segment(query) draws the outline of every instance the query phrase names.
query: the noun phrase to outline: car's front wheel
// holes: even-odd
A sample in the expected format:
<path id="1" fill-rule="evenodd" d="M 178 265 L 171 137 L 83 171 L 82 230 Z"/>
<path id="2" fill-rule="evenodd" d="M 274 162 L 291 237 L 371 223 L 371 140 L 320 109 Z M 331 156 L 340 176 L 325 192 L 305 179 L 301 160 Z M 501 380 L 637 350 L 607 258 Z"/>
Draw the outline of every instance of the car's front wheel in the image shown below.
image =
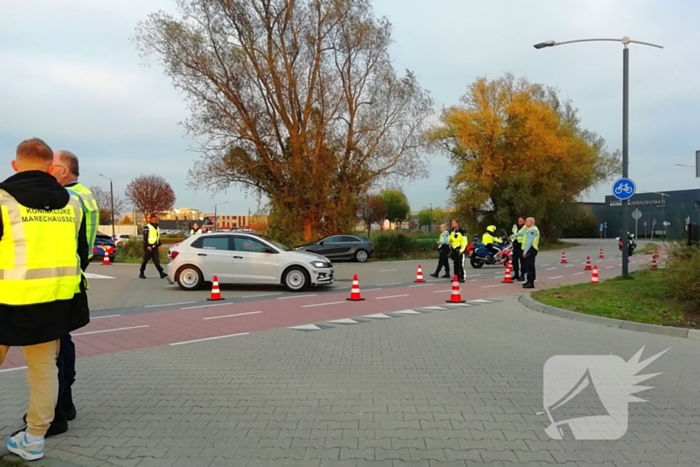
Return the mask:
<path id="1" fill-rule="evenodd" d="M 191 291 L 197 290 L 201 288 L 204 282 L 204 278 L 202 272 L 197 267 L 186 265 L 177 270 L 175 279 L 179 286 L 182 290 Z"/>
<path id="2" fill-rule="evenodd" d="M 369 257 L 368 253 L 364 250 L 360 249 L 355 254 L 355 260 L 362 263 L 368 261 Z"/>
<path id="3" fill-rule="evenodd" d="M 282 281 L 284 286 L 288 291 L 295 292 L 303 291 L 309 288 L 310 284 L 310 278 L 308 272 L 303 268 L 294 266 L 290 268 L 284 273 Z"/>

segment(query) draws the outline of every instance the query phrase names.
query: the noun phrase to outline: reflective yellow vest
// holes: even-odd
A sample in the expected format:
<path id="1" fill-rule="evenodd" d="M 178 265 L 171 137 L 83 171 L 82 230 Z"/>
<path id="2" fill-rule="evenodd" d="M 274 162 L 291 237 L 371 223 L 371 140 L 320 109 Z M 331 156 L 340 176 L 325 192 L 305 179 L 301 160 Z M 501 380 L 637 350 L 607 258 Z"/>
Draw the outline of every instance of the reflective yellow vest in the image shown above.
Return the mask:
<path id="1" fill-rule="evenodd" d="M 527 227 L 524 225 L 520 227 L 519 228 L 517 224 L 514 224 L 512 230 L 513 235 L 517 234 L 522 231 Z M 522 244 L 522 242 L 520 238 L 515 238 L 513 242 L 518 243 Z"/>
<path id="2" fill-rule="evenodd" d="M 146 224 L 146 228 L 148 228 L 148 246 L 156 246 L 160 238 L 161 233 L 159 227 L 155 227 L 150 224 Z"/>
<path id="3" fill-rule="evenodd" d="M 86 223 L 86 233 L 89 251 L 88 255 L 90 259 L 93 257 L 93 250 L 95 243 L 99 222 L 99 208 L 96 200 L 92 192 L 86 187 L 79 183 L 66 187 L 69 193 L 76 195 L 81 202 L 85 221 Z"/>
<path id="4" fill-rule="evenodd" d="M 449 234 L 449 244 L 452 249 L 458 249 L 459 253 L 463 253 L 466 248 L 468 244 L 467 237 L 456 231 L 454 231 Z"/>
<path id="5" fill-rule="evenodd" d="M 51 210 L 32 209 L 21 205 L 4 190 L 0 190 L 0 214 L 4 228 L 3 236 L 0 240 L 0 303 L 4 305 L 23 306 L 72 299 L 80 290 L 81 273 L 78 252 L 78 236 L 83 217 L 82 205 L 77 197 L 71 196 L 68 205 L 61 209 Z"/>
<path id="6" fill-rule="evenodd" d="M 536 225 L 529 228 L 526 227 L 524 236 L 520 240 L 522 245 L 524 249 L 527 244 L 527 238 L 532 235 L 534 237 L 532 241 L 532 246 L 534 249 L 539 251 L 539 246 L 540 232 Z"/>

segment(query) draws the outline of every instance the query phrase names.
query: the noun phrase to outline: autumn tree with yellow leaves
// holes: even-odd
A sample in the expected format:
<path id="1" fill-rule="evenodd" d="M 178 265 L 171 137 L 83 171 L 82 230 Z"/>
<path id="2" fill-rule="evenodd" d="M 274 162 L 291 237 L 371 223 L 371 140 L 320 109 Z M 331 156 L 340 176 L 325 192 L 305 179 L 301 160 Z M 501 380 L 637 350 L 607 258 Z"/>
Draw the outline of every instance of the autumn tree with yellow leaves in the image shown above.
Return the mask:
<path id="1" fill-rule="evenodd" d="M 619 152 L 611 153 L 606 148 L 605 140 L 597 134 L 582 128 L 577 112 L 570 101 L 560 99 L 555 89 L 508 75 L 491 81 L 481 77 L 470 85 L 459 106 L 447 108 L 443 111 L 440 124 L 429 132 L 429 138 L 436 147 L 448 154 L 456 168 L 456 174 L 448 179 L 454 195 L 455 210 L 473 231 L 485 224 L 493 223 L 508 229 L 520 215 L 537 217 L 539 227 L 547 238 L 556 237 L 556 231 L 567 223 L 567 209 L 586 190 L 610 178 L 620 170 Z"/>

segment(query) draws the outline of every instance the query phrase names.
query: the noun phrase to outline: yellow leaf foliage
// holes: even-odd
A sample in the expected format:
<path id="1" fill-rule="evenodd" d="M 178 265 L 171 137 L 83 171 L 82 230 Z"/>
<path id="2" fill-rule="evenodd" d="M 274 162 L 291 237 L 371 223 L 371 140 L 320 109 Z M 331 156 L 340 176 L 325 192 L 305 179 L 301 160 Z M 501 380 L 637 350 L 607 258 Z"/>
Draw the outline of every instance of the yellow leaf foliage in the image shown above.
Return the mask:
<path id="1" fill-rule="evenodd" d="M 470 85 L 461 105 L 444 109 L 441 118 L 441 124 L 431 130 L 428 135 L 433 144 L 449 154 L 457 172 L 448 180 L 453 191 L 456 211 L 464 217 L 463 222 L 475 229 L 479 223 L 495 223 L 507 228 L 520 216 L 535 216 L 541 228 L 550 228 L 557 222 L 561 209 L 577 199 L 582 192 L 594 185 L 609 178 L 618 168 L 619 155 L 606 152 L 604 140 L 594 133 L 580 128 L 580 122 L 570 102 L 560 100 L 555 90 L 508 75 L 502 78 L 490 81 L 481 77 Z"/>

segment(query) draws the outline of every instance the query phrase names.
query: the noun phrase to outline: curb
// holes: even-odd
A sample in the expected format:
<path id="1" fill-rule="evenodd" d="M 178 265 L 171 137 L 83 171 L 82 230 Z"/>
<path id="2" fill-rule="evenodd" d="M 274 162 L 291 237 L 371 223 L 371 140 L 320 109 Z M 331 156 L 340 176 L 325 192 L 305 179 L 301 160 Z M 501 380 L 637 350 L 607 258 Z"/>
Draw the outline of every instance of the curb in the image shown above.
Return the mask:
<path id="1" fill-rule="evenodd" d="M 558 317 L 566 319 L 609 327 L 646 333 L 691 339 L 696 340 L 700 340 L 700 330 L 694 329 L 689 329 L 632 322 L 584 314 L 545 305 L 532 299 L 530 295 L 521 295 L 518 299 L 519 303 L 532 310 Z"/>

